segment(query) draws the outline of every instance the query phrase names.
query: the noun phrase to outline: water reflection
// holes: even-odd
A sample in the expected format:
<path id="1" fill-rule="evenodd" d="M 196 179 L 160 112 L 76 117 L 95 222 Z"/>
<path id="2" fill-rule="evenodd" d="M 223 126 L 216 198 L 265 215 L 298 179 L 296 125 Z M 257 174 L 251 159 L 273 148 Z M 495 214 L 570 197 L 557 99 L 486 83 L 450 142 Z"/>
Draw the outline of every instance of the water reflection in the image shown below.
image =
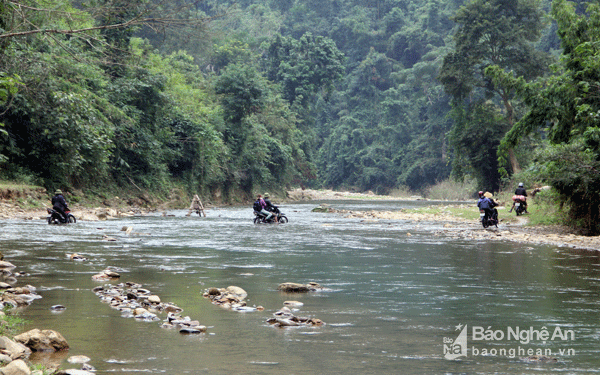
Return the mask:
<path id="1" fill-rule="evenodd" d="M 170 212 L 173 216 L 156 216 L 124 219 L 99 223 L 83 222 L 67 227 L 48 226 L 40 222 L 0 222 L 0 245 L 6 257 L 29 275 L 19 281 L 37 286 L 43 297 L 23 312 L 30 328 L 55 329 L 63 334 L 71 346 L 70 355 L 88 355 L 100 374 L 159 373 L 186 374 L 239 372 L 268 374 L 351 373 L 455 373 L 594 372 L 598 367 L 598 311 L 599 255 L 553 247 L 494 242 L 468 242 L 432 235 L 434 226 L 385 220 L 367 223 L 330 214 L 310 213 L 316 202 L 283 206 L 291 223 L 277 226 L 254 226 L 250 207 L 212 209 L 207 218 L 185 217 L 186 210 Z M 513 358 L 471 355 L 456 361 L 443 360 L 443 338 L 456 337 L 455 326 L 459 324 L 504 329 L 508 327 L 570 327 L 577 333 L 575 342 L 534 343 L 554 349 L 573 347 L 577 355 L 561 357 L 559 363 L 535 364 Z M 101 303 L 91 290 L 96 284 L 90 276 L 110 266 L 122 274 L 122 280 L 140 283 L 162 298 L 184 308 L 184 313 L 210 327 L 208 335 L 184 336 L 175 331 L 161 329 L 157 323 L 146 323 L 120 317 L 120 313 Z M 263 305 L 267 310 L 256 313 L 234 313 L 212 305 L 200 295 L 207 287 L 225 287 L 237 284 L 249 293 L 249 305 Z M 300 314 L 324 320 L 328 325 L 318 328 L 277 329 L 264 322 L 290 298 L 305 303 Z M 332 289 L 328 292 L 294 295 L 277 292 L 278 283 L 315 281 Z M 396 210 L 411 202 L 328 202 L 337 208 Z M 89 258 L 88 262 L 71 262 L 65 254 L 77 252 Z M 50 312 L 50 305 L 62 304 L 68 308 L 60 314 Z M 121 231 L 122 226 L 133 226 L 133 235 Z M 509 347 L 513 342 L 495 342 L 496 347 Z M 115 237 L 117 242 L 103 242 L 103 236 Z"/>

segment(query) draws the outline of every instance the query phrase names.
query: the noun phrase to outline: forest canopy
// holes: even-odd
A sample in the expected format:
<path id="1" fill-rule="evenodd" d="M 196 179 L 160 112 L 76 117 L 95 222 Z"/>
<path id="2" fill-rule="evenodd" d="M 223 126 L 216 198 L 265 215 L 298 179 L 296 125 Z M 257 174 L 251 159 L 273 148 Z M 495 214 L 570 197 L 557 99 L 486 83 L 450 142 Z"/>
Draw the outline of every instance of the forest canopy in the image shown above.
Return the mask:
<path id="1" fill-rule="evenodd" d="M 598 2 L 554 0 L 218 0 L 87 0 L 83 1 L 9 0 L 0 3 L 0 169 L 1 178 L 28 180 L 50 188 L 78 189 L 108 186 L 165 192 L 174 184 L 184 185 L 189 192 L 229 199 L 264 189 L 283 191 L 293 185 L 386 192 L 403 187 L 417 192 L 446 179 L 474 179 L 479 189 L 496 191 L 515 175 L 529 176 L 530 183 L 551 183 L 571 207 L 573 219 L 584 218 L 591 233 L 599 214 L 585 209 L 599 204 L 600 192 L 596 187 L 598 139 Z"/>

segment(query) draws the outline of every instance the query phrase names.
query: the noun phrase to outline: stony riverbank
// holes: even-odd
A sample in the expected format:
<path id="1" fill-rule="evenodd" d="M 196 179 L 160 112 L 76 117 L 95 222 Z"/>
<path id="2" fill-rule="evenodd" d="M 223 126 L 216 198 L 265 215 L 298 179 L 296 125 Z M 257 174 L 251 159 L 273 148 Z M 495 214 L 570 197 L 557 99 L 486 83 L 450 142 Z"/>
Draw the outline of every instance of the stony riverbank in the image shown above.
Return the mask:
<path id="1" fill-rule="evenodd" d="M 408 211 L 357 211 L 353 212 L 345 211 L 332 211 L 332 213 L 355 218 L 361 218 L 366 221 L 383 220 L 400 220 L 413 222 L 416 228 L 424 222 L 430 221 L 442 224 L 443 228 L 433 234 L 472 240 L 479 240 L 508 241 L 535 244 L 543 244 L 596 251 L 600 251 L 600 237 L 580 236 L 569 232 L 567 228 L 559 226 L 532 227 L 527 225 L 527 216 L 521 216 L 519 220 L 512 222 L 501 222 L 498 228 L 483 229 L 477 219 L 467 219 L 453 214 L 448 210 L 442 210 L 438 213 L 432 213 L 414 212 Z M 371 192 L 364 193 L 342 192 L 327 190 L 296 189 L 288 192 L 285 202 L 304 201 L 315 201 L 315 207 L 319 206 L 319 201 L 358 199 L 371 200 L 427 200 L 418 196 L 404 197 L 378 196 Z M 77 204 L 72 206 L 72 211 L 79 221 L 93 221 L 146 214 L 159 208 L 143 207 L 135 205 L 122 205 L 114 207 L 89 207 Z M 47 216 L 45 208 L 34 208 L 26 209 L 22 208 L 12 199 L 3 199 L 0 195 L 0 219 L 35 220 L 44 220 Z M 465 202 L 464 206 L 468 209 L 472 209 L 474 202 Z"/>
<path id="2" fill-rule="evenodd" d="M 556 226 L 527 226 L 527 217 L 521 216 L 516 222 L 508 223 L 501 221 L 497 227 L 483 229 L 478 219 L 467 219 L 454 215 L 447 210 L 442 210 L 438 213 L 429 213 L 397 211 L 356 211 L 336 210 L 329 207 L 322 207 L 325 212 L 342 215 L 349 218 L 360 218 L 363 222 L 390 221 L 408 221 L 413 223 L 416 232 L 422 229 L 428 221 L 436 223 L 442 227 L 432 233 L 437 236 L 443 236 L 478 241 L 505 241 L 541 245 L 548 245 L 593 251 L 600 251 L 600 237 L 583 236 L 570 233 L 566 227 Z M 465 209 L 472 209 L 474 203 L 463 204 Z M 412 236 L 409 231 L 406 236 Z"/>
<path id="3" fill-rule="evenodd" d="M 600 251 L 600 237 L 581 236 L 570 232 L 568 228 L 563 226 L 527 226 L 527 216 L 520 216 L 517 220 L 509 222 L 501 220 L 498 228 L 483 229 L 478 219 L 467 219 L 453 213 L 449 208 L 469 210 L 474 210 L 475 201 L 462 204 L 454 204 L 442 205 L 442 209 L 437 213 L 415 212 L 410 210 L 402 211 L 351 211 L 337 210 L 325 207 L 325 211 L 351 218 L 359 218 L 366 222 L 370 222 L 382 220 L 399 220 L 413 222 L 416 231 L 423 226 L 423 222 L 434 222 L 442 225 L 442 229 L 435 231 L 433 235 L 480 241 L 506 241 L 529 244 L 558 246 L 589 251 Z M 337 192 L 329 190 L 302 190 L 298 189 L 287 193 L 291 199 L 312 201 L 327 200 L 365 199 L 370 200 L 427 200 L 417 196 L 406 198 L 400 197 L 380 196 L 370 193 L 359 193 Z M 501 207 L 501 216 L 506 216 L 505 207 Z"/>

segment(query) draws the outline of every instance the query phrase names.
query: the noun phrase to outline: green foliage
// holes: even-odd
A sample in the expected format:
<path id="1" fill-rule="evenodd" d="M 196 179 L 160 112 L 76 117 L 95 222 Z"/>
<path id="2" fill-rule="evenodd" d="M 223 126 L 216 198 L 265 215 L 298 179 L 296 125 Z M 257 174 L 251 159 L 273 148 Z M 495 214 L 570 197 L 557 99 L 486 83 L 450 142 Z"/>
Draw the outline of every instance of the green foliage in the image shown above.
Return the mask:
<path id="1" fill-rule="evenodd" d="M 455 124 L 449 136 L 456 153 L 454 163 L 461 163 L 453 169 L 453 174 L 460 179 L 467 175 L 473 176 L 477 181 L 479 190 L 498 191 L 500 179 L 496 154 L 497 149 L 503 134 L 502 127 L 497 125 L 503 121 L 503 117 L 497 107 L 490 102 L 475 104 L 467 110 L 455 111 Z"/>
<path id="2" fill-rule="evenodd" d="M 321 89 L 330 89 L 335 81 L 343 76 L 344 70 L 343 63 L 344 57 L 331 39 L 306 33 L 298 40 L 288 37 L 277 36 L 267 47 L 268 51 L 266 65 L 267 73 L 270 80 L 281 83 L 284 97 L 293 105 L 297 100 L 300 106 L 306 107 L 309 100 Z"/>
<path id="3" fill-rule="evenodd" d="M 492 122 L 485 125 L 498 128 L 491 131 L 494 145 L 488 145 L 487 152 L 494 151 L 493 159 L 500 156 L 500 165 L 496 162 L 491 163 L 491 157 L 484 163 L 480 156 L 463 154 L 458 148 L 454 162 L 454 172 L 460 175 L 466 170 L 474 172 L 480 184 L 496 190 L 499 186 L 501 174 L 490 172 L 490 168 L 500 169 L 505 173 L 509 162 L 512 173 L 520 171 L 520 164 L 512 147 L 503 147 L 500 155 L 496 155 L 498 141 L 513 125 L 518 114 L 515 110 L 514 96 L 515 90 L 515 76 L 522 80 L 530 80 L 544 72 L 548 57 L 535 49 L 534 43 L 540 38 L 543 27 L 543 17 L 539 0 L 520 0 L 516 1 L 494 0 L 473 0 L 460 8 L 452 19 L 460 25 L 454 36 L 455 46 L 454 50 L 446 55 L 439 77 L 447 93 L 453 96 L 455 112 L 468 111 L 481 108 L 481 103 L 487 102 L 486 106 L 495 105 L 501 106 L 504 111 L 504 119 L 497 118 Z M 472 132 L 458 129 L 453 132 L 453 144 L 469 144 Z M 456 122 L 455 127 L 474 128 L 483 124 L 477 123 L 467 126 Z M 455 113 L 455 117 L 465 120 L 470 118 L 459 113 Z M 480 121 L 474 116 L 470 116 L 475 122 Z M 461 140 L 461 135 L 467 138 Z M 493 98 L 495 102 L 488 101 Z"/>
<path id="4" fill-rule="evenodd" d="M 236 64 L 227 67 L 224 72 L 220 75 L 215 84 L 216 93 L 221 95 L 221 101 L 224 111 L 225 119 L 230 122 L 237 124 L 247 115 L 260 111 L 262 107 L 266 89 L 264 81 L 254 67 Z M 237 129 L 226 135 L 226 140 L 231 143 L 238 143 L 233 141 L 236 138 L 243 139 L 243 134 L 242 129 Z"/>
<path id="5" fill-rule="evenodd" d="M 568 210 L 568 206 L 561 200 L 559 195 L 553 190 L 546 190 L 536 194 L 534 199 L 529 199 L 528 202 L 528 225 L 534 226 L 543 225 L 558 225 L 563 226 L 567 223 L 569 223 Z"/>
<path id="6" fill-rule="evenodd" d="M 229 41 L 221 45 L 215 45 L 212 58 L 211 57 L 212 68 L 218 71 L 230 64 L 243 63 L 251 59 L 251 53 L 248 44 L 235 40 Z"/>
<path id="7" fill-rule="evenodd" d="M 429 187 L 424 193 L 424 196 L 429 199 L 436 200 L 466 201 L 472 199 L 478 190 L 477 180 L 465 179 L 461 181 L 457 181 L 454 179 L 447 179 Z"/>
<path id="8" fill-rule="evenodd" d="M 17 90 L 17 86 L 20 82 L 19 80 L 19 76 L 15 75 L 11 77 L 6 75 L 6 73 L 0 71 L 0 108 L 7 105 L 9 98 L 16 94 Z M 5 140 L 8 136 L 8 132 L 3 129 L 4 125 L 1 121 L 0 123 L 0 140 Z M 7 160 L 6 156 L 2 154 L 4 147 L 1 143 L 0 146 L 0 165 Z"/>
<path id="9" fill-rule="evenodd" d="M 555 2 L 553 10 L 565 50 L 565 62 L 554 67 L 554 76 L 530 84 L 532 78 L 546 71 L 547 60 L 534 49 L 543 29 L 541 9 L 549 9 L 549 0 L 383 0 L 375 2 L 352 0 L 301 1 L 247 0 L 206 0 L 191 8 L 187 2 L 121 1 L 96 3 L 112 7 L 88 7 L 91 3 L 52 2 L 55 11 L 41 12 L 34 7 L 21 9 L 26 18 L 14 17 L 16 3 L 0 2 L 0 123 L 1 174 L 68 189 L 112 184 L 163 193 L 174 184 L 204 194 L 220 191 L 226 195 L 242 190 L 248 193 L 262 185 L 284 188 L 292 184 L 368 189 L 383 193 L 399 187 L 422 191 L 450 175 L 475 177 L 482 188 L 493 191 L 501 177 L 496 171 L 516 159 L 521 163 L 547 138 L 556 143 L 575 141 L 593 155 L 598 148 L 598 91 L 597 3 L 581 18 L 582 3 Z M 125 21 L 142 9 L 153 14 L 173 15 L 169 25 L 152 24 L 158 35 L 139 24 L 69 35 L 43 33 L 1 38 L 8 31 L 87 28 Z M 213 16 L 208 33 L 204 23 L 184 23 Z M 547 49 L 557 47 L 547 38 Z M 36 4 L 49 8 L 49 2 Z"/>
<path id="10" fill-rule="evenodd" d="M 542 151 L 539 156 L 542 167 L 539 173 L 541 177 L 557 190 L 560 195 L 560 200 L 569 206 L 569 224 L 578 229 L 584 234 L 593 235 L 600 233 L 600 188 L 600 160 L 598 149 L 592 150 L 579 140 L 568 144 L 555 145 Z"/>
<path id="11" fill-rule="evenodd" d="M 519 94 L 530 108 L 527 114 L 512 128 L 503 141 L 506 144 L 515 144 L 531 133 L 545 131 L 551 144 L 547 149 L 541 150 L 537 162 L 539 176 L 554 187 L 560 195 L 561 202 L 569 207 L 568 216 L 571 224 L 587 234 L 595 234 L 600 233 L 599 219 L 600 189 L 598 174 L 600 155 L 600 106 L 598 102 L 597 90 L 600 79 L 598 60 L 600 56 L 598 45 L 600 38 L 600 5 L 594 2 L 587 7 L 587 15 L 577 15 L 574 3 L 563 0 L 553 1 L 552 14 L 557 22 L 559 35 L 564 49 L 560 65 L 554 66 L 554 75 L 531 83 L 517 82 L 514 86 Z"/>
<path id="12" fill-rule="evenodd" d="M 255 186 L 286 183 L 298 177 L 298 172 L 306 163 L 305 156 L 300 146 L 302 139 L 296 127 L 296 115 L 289 109 L 289 105 L 276 95 L 274 90 L 255 68 L 234 64 L 227 66 L 215 82 L 215 92 L 221 95 L 221 103 L 226 122 L 223 131 L 224 141 L 231 151 L 231 161 L 227 180 L 230 185 L 240 185 L 246 192 L 251 192 Z"/>
<path id="13" fill-rule="evenodd" d="M 33 53 L 37 60 L 25 58 L 33 52 L 25 48 L 15 48 L 5 52 L 3 63 L 5 69 L 21 75 L 23 88 L 11 97 L 12 104 L 5 109 L 4 118 L 8 139 L 3 152 L 9 161 L 6 167 L 9 171 L 15 171 L 22 167 L 30 168 L 34 173 L 59 184 L 75 184 L 87 179 L 106 176 L 107 170 L 106 166 L 111 146 L 112 126 L 105 113 L 111 109 L 106 107 L 107 101 L 95 90 L 103 85 L 102 72 L 98 69 L 83 63 L 74 63 L 69 55 L 61 48 L 51 44 L 45 44 L 46 53 Z M 74 77 L 81 78 L 80 82 L 75 82 Z"/>
<path id="14" fill-rule="evenodd" d="M 12 337 L 18 333 L 26 322 L 26 321 L 13 311 L 10 309 L 6 308 L 2 311 L 5 315 L 0 318 L 0 335 Z"/>

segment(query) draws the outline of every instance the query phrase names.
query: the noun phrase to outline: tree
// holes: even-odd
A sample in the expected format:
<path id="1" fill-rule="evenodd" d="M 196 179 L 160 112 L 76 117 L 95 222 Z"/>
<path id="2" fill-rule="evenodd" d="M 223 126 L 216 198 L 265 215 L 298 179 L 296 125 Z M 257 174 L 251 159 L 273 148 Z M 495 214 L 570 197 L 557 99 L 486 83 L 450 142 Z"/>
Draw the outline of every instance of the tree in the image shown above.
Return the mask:
<path id="1" fill-rule="evenodd" d="M 454 147 L 454 151 L 457 156 L 454 161 L 453 169 L 455 173 L 466 165 L 470 173 L 480 184 L 481 189 L 492 191 L 499 191 L 500 175 L 498 165 L 498 160 L 495 156 L 501 138 L 504 133 L 499 123 L 503 122 L 503 117 L 497 106 L 489 101 L 459 112 L 454 110 L 455 124 L 450 132 L 449 137 Z"/>
<path id="2" fill-rule="evenodd" d="M 20 78 L 16 75 L 8 77 L 6 73 L 0 72 L 0 108 L 5 107 L 8 101 L 16 94 L 17 90 L 17 86 L 20 82 Z M 3 129 L 4 125 L 1 121 L 0 123 L 0 139 L 4 139 L 8 136 L 8 132 Z M 7 157 L 1 153 L 4 151 L 5 146 L 0 146 L 0 160 L 0 164 L 6 161 Z M 0 117 L 4 114 L 0 114 Z"/>
<path id="3" fill-rule="evenodd" d="M 343 63 L 344 57 L 331 39 L 306 33 L 298 40 L 288 37 L 277 36 L 268 46 L 268 52 L 266 58 L 266 66 L 268 78 L 273 81 L 281 83 L 284 97 L 293 105 L 297 100 L 301 106 L 306 107 L 309 101 L 319 90 L 331 88 L 334 82 L 343 76 L 344 70 Z"/>
<path id="4" fill-rule="evenodd" d="M 563 49 L 561 64 L 554 66 L 554 75 L 531 82 L 514 78 L 496 69 L 491 72 L 498 79 L 503 79 L 511 84 L 529 107 L 527 114 L 516 123 L 503 139 L 503 148 L 514 147 L 524 137 L 533 132 L 542 131 L 547 133 L 550 144 L 548 148 L 541 151 L 538 157 L 540 176 L 558 190 L 562 202 L 569 206 L 569 215 L 572 224 L 587 234 L 600 234 L 600 49 L 600 3 L 590 3 L 585 15 L 578 15 L 574 3 L 564 0 L 555 0 L 552 7 L 552 16 L 557 22 L 559 35 Z"/>
<path id="5" fill-rule="evenodd" d="M 34 0 L 16 1 L 4 0 L 0 6 L 0 25 L 2 29 L 0 40 L 39 34 L 50 35 L 54 34 L 73 35 L 82 34 L 84 38 L 91 40 L 97 39 L 93 32 L 99 30 L 108 30 L 129 29 L 135 27 L 146 27 L 157 32 L 163 32 L 183 25 L 196 27 L 203 31 L 207 22 L 211 19 L 201 14 L 183 20 L 177 15 L 189 9 L 194 9 L 202 0 L 187 2 L 174 2 L 165 0 L 141 2 L 136 1 L 110 2 L 105 0 L 103 6 L 97 6 L 80 2 L 81 9 L 74 8 L 69 1 L 60 2 L 58 6 L 48 8 Z M 78 23 L 88 19 L 89 15 L 105 20 L 100 25 L 84 24 Z M 77 20 L 75 28 L 73 22 Z"/>
<path id="6" fill-rule="evenodd" d="M 543 24 L 543 17 L 539 0 L 473 0 L 461 7 L 452 19 L 460 26 L 454 35 L 455 47 L 444 59 L 439 78 L 448 93 L 454 97 L 455 108 L 475 108 L 488 99 L 493 97 L 497 98 L 504 110 L 505 120 L 497 125 L 503 128 L 502 134 L 510 129 L 515 121 L 515 113 L 513 103 L 514 92 L 509 88 L 492 82 L 485 72 L 486 67 L 494 65 L 530 80 L 544 71 L 546 60 L 545 56 L 534 48 L 534 43 L 539 39 Z M 507 150 L 512 171 L 516 172 L 520 170 L 520 165 L 512 148 Z M 471 163 L 474 167 L 478 163 Z"/>
<path id="7" fill-rule="evenodd" d="M 297 177 L 297 170 L 306 163 L 305 155 L 300 146 L 301 137 L 296 128 L 296 115 L 289 110 L 289 104 L 280 98 L 272 86 L 254 67 L 240 64 L 229 64 L 215 81 L 215 92 L 220 95 L 226 125 L 222 131 L 225 144 L 229 146 L 231 151 L 230 172 L 228 182 L 232 185 L 238 184 L 245 192 L 251 193 L 253 188 L 262 184 L 277 184 L 282 187 L 289 181 Z"/>

